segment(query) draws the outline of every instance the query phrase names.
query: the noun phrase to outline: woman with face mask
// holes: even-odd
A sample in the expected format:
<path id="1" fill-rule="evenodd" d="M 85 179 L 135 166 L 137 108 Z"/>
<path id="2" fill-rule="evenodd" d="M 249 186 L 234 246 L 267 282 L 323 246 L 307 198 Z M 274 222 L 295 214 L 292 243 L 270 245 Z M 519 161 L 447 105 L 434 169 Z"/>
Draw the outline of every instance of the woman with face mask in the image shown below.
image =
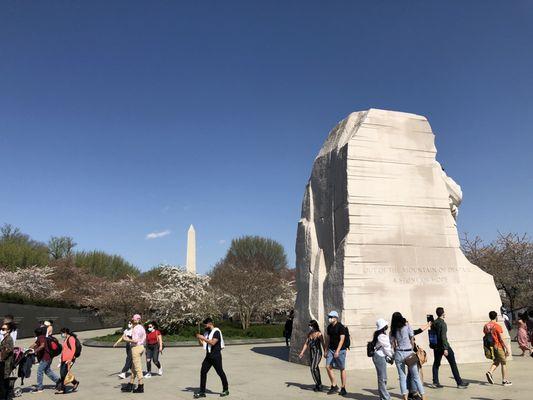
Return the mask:
<path id="1" fill-rule="evenodd" d="M 63 340 L 61 356 L 60 377 L 58 384 L 58 389 L 54 394 L 64 394 L 66 391 L 66 384 L 72 384 L 73 386 L 72 393 L 78 390 L 79 382 L 72 373 L 72 368 L 76 359 L 75 357 L 76 351 L 76 335 L 67 328 L 61 328 L 61 336 Z"/>
<path id="2" fill-rule="evenodd" d="M 157 329 L 157 325 L 155 321 L 147 324 L 147 329 L 146 344 L 147 342 L 146 352 L 147 372 L 144 378 L 149 378 L 152 376 L 151 371 L 151 367 L 152 361 L 158 369 L 158 375 L 162 376 L 163 372 L 162 366 L 159 361 L 159 356 L 163 349 L 163 344 L 161 332 Z"/>
<path id="3" fill-rule="evenodd" d="M 312 377 L 315 383 L 314 391 L 318 392 L 322 390 L 322 384 L 319 365 L 323 355 L 323 349 L 325 345 L 323 336 L 316 320 L 311 320 L 309 323 L 309 333 L 302 349 L 299 355 L 299 359 L 303 358 L 305 351 L 309 348 L 310 362 L 310 368 Z"/>
<path id="4" fill-rule="evenodd" d="M 13 369 L 14 344 L 13 339 L 10 334 L 13 329 L 13 326 L 11 322 L 4 322 L 1 326 L 0 334 L 2 335 L 2 339 L 0 343 L 0 400 L 8 399 L 9 391 L 10 389 L 9 378 Z"/>
<path id="5" fill-rule="evenodd" d="M 117 347 L 119 343 L 123 341 L 127 344 L 125 345 L 126 351 L 126 358 L 125 363 L 120 374 L 118 375 L 119 379 L 126 379 L 126 373 L 131 369 L 132 363 L 132 357 L 131 346 L 130 342 L 124 339 L 132 339 L 132 331 L 133 325 L 131 321 L 129 321 L 127 327 L 124 329 L 123 334 L 116 342 L 112 347 Z"/>

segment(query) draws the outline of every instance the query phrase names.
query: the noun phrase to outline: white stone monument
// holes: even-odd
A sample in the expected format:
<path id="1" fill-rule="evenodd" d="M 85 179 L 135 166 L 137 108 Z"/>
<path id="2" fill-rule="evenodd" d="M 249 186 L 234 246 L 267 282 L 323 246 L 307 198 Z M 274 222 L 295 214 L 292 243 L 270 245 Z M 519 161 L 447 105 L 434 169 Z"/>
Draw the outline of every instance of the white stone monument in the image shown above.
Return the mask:
<path id="1" fill-rule="evenodd" d="M 196 273 L 196 237 L 195 230 L 192 224 L 191 224 L 188 230 L 187 243 L 186 267 L 187 272 Z"/>
<path id="2" fill-rule="evenodd" d="M 314 162 L 312 173 L 305 192 L 296 243 L 297 294 L 290 360 L 299 363 L 298 354 L 305 339 L 309 319 L 316 319 L 324 330 L 327 324 L 327 313 L 331 310 L 338 311 L 344 324 L 348 326 L 351 334 L 351 348 L 347 356 L 347 369 L 372 368 L 371 359 L 366 356 L 366 345 L 375 330 L 375 321 L 381 317 L 389 321 L 393 312 L 400 311 L 415 328 L 426 324 L 426 314 L 435 314 L 435 308 L 440 305 L 446 309 L 449 340 L 459 362 L 485 362 L 482 344 L 482 329 L 490 310 L 500 311 L 501 301 L 492 276 L 469 262 L 461 251 L 455 220 L 462 195 L 460 187 L 447 175 L 437 161 L 433 133 L 426 117 L 406 113 L 372 109 L 353 113 L 332 130 Z M 417 336 L 417 341 L 432 355 L 427 342 L 427 332 Z"/>

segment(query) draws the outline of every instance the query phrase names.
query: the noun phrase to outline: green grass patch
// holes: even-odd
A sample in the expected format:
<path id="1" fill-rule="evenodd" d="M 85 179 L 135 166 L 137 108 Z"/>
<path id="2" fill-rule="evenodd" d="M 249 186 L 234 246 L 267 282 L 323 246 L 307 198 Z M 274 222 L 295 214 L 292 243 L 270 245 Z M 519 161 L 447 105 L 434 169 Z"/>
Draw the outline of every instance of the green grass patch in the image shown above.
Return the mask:
<path id="1" fill-rule="evenodd" d="M 283 330 L 284 326 L 279 324 L 254 324 L 249 329 L 245 330 L 242 329 L 239 324 L 225 321 L 216 325 L 222 330 L 225 339 L 252 339 L 275 338 L 279 338 L 283 337 Z M 199 332 L 198 327 L 196 326 L 184 326 L 178 334 L 168 334 L 163 337 L 164 341 L 169 342 L 195 341 L 195 334 Z M 94 338 L 94 340 L 105 342 L 116 342 L 123 332 L 118 330 L 115 334 Z M 203 334 L 203 326 L 199 331 Z"/>

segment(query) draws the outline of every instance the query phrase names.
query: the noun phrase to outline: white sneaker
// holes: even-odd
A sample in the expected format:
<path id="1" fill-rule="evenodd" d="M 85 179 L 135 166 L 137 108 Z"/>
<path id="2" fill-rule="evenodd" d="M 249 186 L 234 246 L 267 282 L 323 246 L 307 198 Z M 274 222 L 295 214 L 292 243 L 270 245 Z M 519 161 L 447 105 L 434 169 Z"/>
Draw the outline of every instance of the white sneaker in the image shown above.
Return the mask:
<path id="1" fill-rule="evenodd" d="M 118 376 L 119 379 L 126 379 L 126 374 L 124 373 L 120 373 Z"/>
<path id="2" fill-rule="evenodd" d="M 159 368 L 158 373 L 159 376 L 162 376 L 163 374 L 163 369 L 162 368 L 163 367 Z"/>
<path id="3" fill-rule="evenodd" d="M 151 373 L 146 373 L 144 376 L 144 378 L 148 379 L 152 377 Z"/>

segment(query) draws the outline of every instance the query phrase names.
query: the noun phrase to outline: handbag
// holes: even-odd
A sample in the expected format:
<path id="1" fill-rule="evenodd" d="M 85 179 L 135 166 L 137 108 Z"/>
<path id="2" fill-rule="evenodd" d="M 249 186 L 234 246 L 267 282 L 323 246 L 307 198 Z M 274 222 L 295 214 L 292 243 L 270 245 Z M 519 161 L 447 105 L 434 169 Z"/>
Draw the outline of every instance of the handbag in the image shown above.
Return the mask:
<path id="1" fill-rule="evenodd" d="M 408 356 L 404 358 L 404 362 L 408 367 L 412 367 L 413 365 L 417 365 L 418 361 L 417 353 L 413 352 L 408 355 Z"/>
<path id="2" fill-rule="evenodd" d="M 422 365 L 426 363 L 427 361 L 427 354 L 425 350 L 421 347 L 419 345 L 415 344 L 415 346 L 414 350 L 417 356 L 419 364 Z"/>

